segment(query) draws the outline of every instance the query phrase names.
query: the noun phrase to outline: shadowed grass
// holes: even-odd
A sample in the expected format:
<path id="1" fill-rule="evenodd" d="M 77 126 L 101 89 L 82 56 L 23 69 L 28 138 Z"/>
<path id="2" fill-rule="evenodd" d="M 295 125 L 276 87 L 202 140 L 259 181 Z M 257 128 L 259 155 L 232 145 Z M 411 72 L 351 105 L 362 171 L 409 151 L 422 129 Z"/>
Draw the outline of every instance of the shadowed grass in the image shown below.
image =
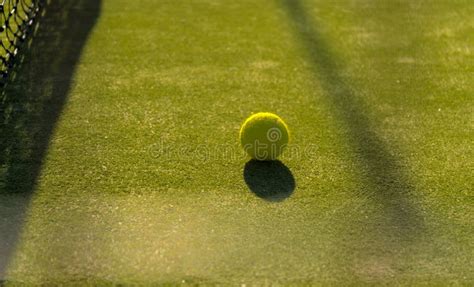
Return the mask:
<path id="1" fill-rule="evenodd" d="M 411 21 L 421 21 L 416 12 L 400 5 L 411 1 L 346 0 L 338 1 L 306 0 L 304 6 L 283 9 L 277 0 L 201 1 L 106 0 L 102 6 L 100 20 L 83 51 L 74 76 L 67 101 L 48 146 L 19 241 L 8 267 L 8 281 L 36 284 L 144 284 L 199 284 L 260 285 L 437 285 L 472 283 L 472 234 L 466 162 L 464 138 L 469 138 L 460 107 L 453 106 L 450 114 L 433 114 L 423 104 L 429 99 L 430 83 L 420 80 L 409 66 L 414 57 L 405 50 L 407 41 L 417 42 L 419 30 Z M 238 143 L 239 124 L 253 111 L 273 111 L 286 119 L 293 133 L 295 153 L 285 153 L 281 159 L 298 181 L 293 194 L 275 205 L 264 199 L 273 199 L 272 185 L 285 178 L 283 169 L 248 168 L 247 182 L 242 169 L 248 160 Z M 468 13 L 457 15 L 468 3 L 454 7 L 446 2 L 447 9 L 435 14 L 421 10 L 420 16 L 436 22 L 442 15 L 450 20 L 441 26 L 453 29 L 469 21 Z M 460 138 L 443 137 L 446 133 L 425 134 L 448 122 Z M 440 70 L 440 57 L 426 58 L 436 63 L 423 70 L 427 77 Z M 227 146 L 236 154 L 200 155 Z M 293 185 L 290 177 L 279 186 L 284 198 Z M 454 65 L 449 80 L 467 81 Z M 454 51 L 464 46 L 465 40 L 450 40 Z M 432 140 L 451 142 L 440 149 L 431 145 Z M 293 155 L 311 145 L 317 146 L 311 153 Z M 429 92 L 413 95 L 407 85 Z M 440 102 L 453 104 L 450 90 Z M 407 66 L 385 66 L 399 59 Z M 457 60 L 469 59 L 465 48 Z M 457 86 L 462 93 L 471 94 L 465 87 Z M 442 173 L 444 162 L 451 173 Z M 392 71 L 399 71 L 401 85 Z M 258 193 L 249 192 L 249 182 Z M 468 99 L 457 99 L 466 106 Z M 439 46 L 426 48 L 434 52 Z"/>
<path id="2" fill-rule="evenodd" d="M 22 229 L 24 217 L 35 188 L 54 129 L 67 100 L 76 67 L 84 45 L 100 11 L 100 0 L 82 0 L 74 3 L 67 1 L 53 1 L 45 4 L 41 26 L 29 45 L 24 47 L 23 64 L 19 66 L 1 94 L 0 115 L 0 206 L 3 221 L 0 224 L 0 278 L 2 278 Z"/>
<path id="3" fill-rule="evenodd" d="M 375 124 L 367 117 L 368 109 L 363 100 L 356 89 L 348 84 L 352 82 L 350 78 L 342 73 L 342 64 L 318 30 L 318 24 L 309 15 L 299 0 L 280 0 L 281 4 L 285 9 L 295 33 L 306 50 L 306 54 L 309 59 L 315 77 L 319 79 L 328 99 L 329 103 L 333 108 L 335 114 L 342 119 L 347 129 L 352 149 L 360 161 L 359 166 L 369 184 L 367 189 L 363 191 L 362 196 L 367 196 L 383 206 L 382 210 L 393 233 L 400 237 L 412 237 L 423 230 L 423 219 L 412 197 L 414 191 L 411 183 L 403 168 L 402 161 L 397 155 L 398 151 L 390 150 L 384 140 L 376 133 Z"/>
<path id="4" fill-rule="evenodd" d="M 251 160 L 244 166 L 244 179 L 248 187 L 255 195 L 268 201 L 275 202 L 282 201 L 291 196 L 295 188 L 295 180 L 290 170 L 280 161 L 263 161 Z"/>

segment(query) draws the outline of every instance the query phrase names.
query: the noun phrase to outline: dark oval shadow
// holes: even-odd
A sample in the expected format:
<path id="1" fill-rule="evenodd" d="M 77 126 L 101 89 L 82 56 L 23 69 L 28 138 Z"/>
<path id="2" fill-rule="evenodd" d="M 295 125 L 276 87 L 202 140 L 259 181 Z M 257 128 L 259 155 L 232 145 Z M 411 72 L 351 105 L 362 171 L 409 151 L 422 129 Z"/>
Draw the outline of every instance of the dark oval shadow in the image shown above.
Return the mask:
<path id="1" fill-rule="evenodd" d="M 245 181 L 250 190 L 257 196 L 265 200 L 273 202 L 280 202 L 292 195 L 296 185 L 295 180 L 290 170 L 280 161 L 264 161 L 250 160 L 245 165 L 243 175 Z"/>

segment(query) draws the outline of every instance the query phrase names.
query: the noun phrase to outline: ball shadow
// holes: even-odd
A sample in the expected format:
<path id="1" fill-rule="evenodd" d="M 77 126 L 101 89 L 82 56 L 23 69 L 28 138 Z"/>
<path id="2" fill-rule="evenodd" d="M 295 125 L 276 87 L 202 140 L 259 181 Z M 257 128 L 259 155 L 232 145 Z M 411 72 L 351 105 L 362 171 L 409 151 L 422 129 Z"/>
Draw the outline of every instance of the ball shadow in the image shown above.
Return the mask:
<path id="1" fill-rule="evenodd" d="M 243 175 L 245 181 L 251 192 L 252 192 L 257 196 L 265 200 L 272 202 L 280 202 L 291 196 L 294 191 L 296 185 L 295 180 L 290 170 L 280 161 L 264 161 L 250 160 L 245 165 Z"/>

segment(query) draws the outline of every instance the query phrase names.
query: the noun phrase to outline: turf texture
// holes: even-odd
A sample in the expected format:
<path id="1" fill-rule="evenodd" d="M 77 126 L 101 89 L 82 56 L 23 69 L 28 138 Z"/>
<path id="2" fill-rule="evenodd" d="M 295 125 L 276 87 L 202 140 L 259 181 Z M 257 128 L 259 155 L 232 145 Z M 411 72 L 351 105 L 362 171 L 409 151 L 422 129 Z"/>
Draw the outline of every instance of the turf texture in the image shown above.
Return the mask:
<path id="1" fill-rule="evenodd" d="M 474 281 L 473 113 L 474 73 L 474 6 L 471 0 L 340 0 L 336 1 L 308 0 L 177 1 L 151 0 L 57 0 L 47 5 L 37 33 L 24 55 L 24 61 L 2 93 L 0 132 L 0 278 L 6 285 L 27 284 L 113 284 L 350 285 L 472 285 Z M 292 133 L 292 144 L 279 162 L 261 163 L 248 160 L 239 145 L 238 134 L 241 122 L 253 112 L 270 111 L 284 118 Z"/>

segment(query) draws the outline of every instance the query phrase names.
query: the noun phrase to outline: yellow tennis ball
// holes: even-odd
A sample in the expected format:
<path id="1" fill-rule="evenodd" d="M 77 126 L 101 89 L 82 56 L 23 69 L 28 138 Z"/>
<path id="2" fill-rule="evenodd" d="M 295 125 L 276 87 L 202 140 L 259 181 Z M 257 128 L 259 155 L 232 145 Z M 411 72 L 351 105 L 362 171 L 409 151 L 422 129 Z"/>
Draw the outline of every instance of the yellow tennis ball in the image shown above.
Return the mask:
<path id="1" fill-rule="evenodd" d="M 277 159 L 286 147 L 289 141 L 289 131 L 287 126 L 283 120 L 278 116 L 274 114 L 266 112 L 261 112 L 253 115 L 246 119 L 240 130 L 240 142 L 245 152 L 252 158 L 258 160 L 273 160 Z"/>

